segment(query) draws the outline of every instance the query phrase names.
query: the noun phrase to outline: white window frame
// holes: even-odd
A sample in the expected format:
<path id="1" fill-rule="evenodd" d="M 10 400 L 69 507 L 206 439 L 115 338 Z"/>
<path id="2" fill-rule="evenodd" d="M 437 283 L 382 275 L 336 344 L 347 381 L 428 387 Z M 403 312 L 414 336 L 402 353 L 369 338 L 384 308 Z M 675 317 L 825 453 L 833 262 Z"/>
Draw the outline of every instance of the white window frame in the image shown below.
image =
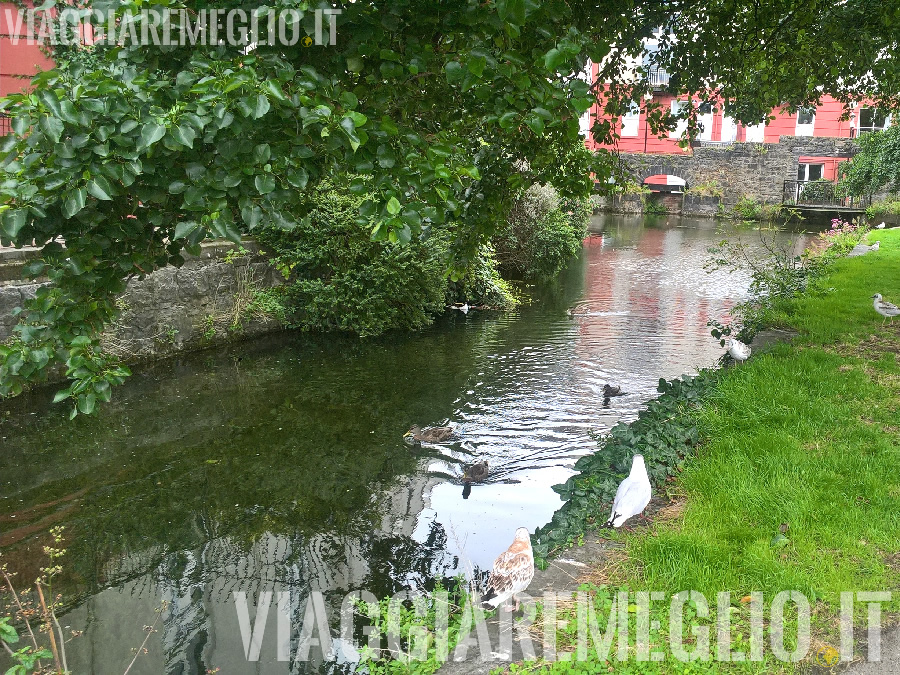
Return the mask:
<path id="1" fill-rule="evenodd" d="M 862 118 L 864 110 L 874 110 L 876 115 L 878 110 L 875 106 L 860 106 L 858 113 L 858 122 L 857 135 L 879 131 L 883 130 L 891 125 L 893 115 L 892 112 L 887 112 L 885 117 L 884 124 L 879 126 L 874 124 L 874 118 L 872 126 L 862 126 Z"/>
<path id="2" fill-rule="evenodd" d="M 720 140 L 725 143 L 735 142 L 737 139 L 737 121 L 733 117 L 723 114 L 721 133 Z"/>
<path id="3" fill-rule="evenodd" d="M 814 180 L 819 180 L 824 178 L 824 171 L 825 167 L 824 163 L 816 162 L 812 162 L 810 163 L 800 163 L 798 166 L 798 181 L 804 182 L 810 182 Z M 820 167 L 820 173 L 819 178 L 813 179 L 810 178 L 810 167 L 814 166 Z"/>
<path id="4" fill-rule="evenodd" d="M 621 126 L 620 137 L 637 137 L 639 134 L 640 107 L 635 103 L 631 102 L 627 112 L 621 117 Z"/>
<path id="5" fill-rule="evenodd" d="M 701 128 L 699 136 L 699 140 L 712 141 L 715 115 L 714 109 L 711 104 L 702 104 L 709 106 L 709 112 L 707 113 L 698 114 L 698 123 Z"/>
<path id="6" fill-rule="evenodd" d="M 764 143 L 765 141 L 765 131 L 766 123 L 758 123 L 758 124 L 747 126 L 745 128 L 745 142 Z"/>
<path id="7" fill-rule="evenodd" d="M 669 133 L 669 139 L 681 139 L 687 128 L 687 120 L 683 119 L 679 119 L 676 128 Z M 683 106 L 690 105 L 690 101 L 676 99 L 671 102 L 671 106 L 670 108 L 673 115 L 676 115 L 681 112 Z"/>
<path id="8" fill-rule="evenodd" d="M 797 112 L 796 119 L 795 136 L 800 137 L 809 137 L 814 136 L 814 132 L 816 113 L 816 109 L 811 107 L 798 110 Z M 812 121 L 809 123 L 801 123 L 801 118 L 807 114 L 811 109 L 812 113 Z"/>

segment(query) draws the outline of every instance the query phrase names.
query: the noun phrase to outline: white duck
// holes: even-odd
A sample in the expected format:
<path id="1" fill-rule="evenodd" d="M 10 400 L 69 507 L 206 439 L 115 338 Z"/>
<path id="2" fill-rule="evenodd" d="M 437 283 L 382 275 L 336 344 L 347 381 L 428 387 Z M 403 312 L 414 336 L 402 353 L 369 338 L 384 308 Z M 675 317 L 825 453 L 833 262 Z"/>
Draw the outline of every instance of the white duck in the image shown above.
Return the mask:
<path id="1" fill-rule="evenodd" d="M 635 455 L 633 459 L 629 476 L 622 481 L 618 487 L 612 508 L 610 517 L 605 527 L 619 528 L 630 518 L 643 512 L 651 499 L 652 491 L 643 456 Z"/>
<path id="2" fill-rule="evenodd" d="M 886 224 L 883 220 L 881 223 L 877 225 L 875 229 L 885 229 L 886 225 Z"/>
<path id="3" fill-rule="evenodd" d="M 533 552 L 529 533 L 526 528 L 521 527 L 516 530 L 513 543 L 494 562 L 492 571 L 490 575 L 487 591 L 481 600 L 487 608 L 495 608 L 512 597 L 515 602 L 514 611 L 519 609 L 519 600 L 515 597 L 517 593 L 524 591 L 530 584 L 535 574 Z"/>
<path id="4" fill-rule="evenodd" d="M 729 353 L 736 362 L 742 362 L 747 360 L 751 354 L 751 348 L 747 345 L 736 339 L 729 338 L 726 344 Z"/>
<path id="5" fill-rule="evenodd" d="M 881 294 L 877 293 L 872 296 L 874 309 L 879 314 L 885 317 L 882 326 L 889 317 L 892 323 L 894 316 L 900 316 L 900 308 L 891 303 L 884 301 Z"/>

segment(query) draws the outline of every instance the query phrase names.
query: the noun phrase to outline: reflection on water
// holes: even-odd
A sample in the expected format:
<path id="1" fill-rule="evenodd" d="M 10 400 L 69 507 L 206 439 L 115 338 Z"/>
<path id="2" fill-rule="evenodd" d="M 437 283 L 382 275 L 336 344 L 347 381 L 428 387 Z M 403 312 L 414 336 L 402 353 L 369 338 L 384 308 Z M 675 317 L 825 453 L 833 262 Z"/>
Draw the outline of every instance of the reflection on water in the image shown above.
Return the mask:
<path id="1" fill-rule="evenodd" d="M 654 395 L 657 382 L 713 363 L 722 351 L 705 324 L 721 318 L 746 295 L 747 277 L 702 271 L 708 247 L 724 237 L 712 221 L 596 217 L 582 256 L 554 284 L 532 289 L 533 301 L 512 313 L 455 312 L 424 333 L 361 341 L 349 338 L 284 335 L 143 368 L 95 418 L 66 421 L 64 411 L 45 405 L 47 393 L 5 402 L 0 433 L 0 548 L 4 560 L 26 580 L 36 577 L 50 526 L 65 524 L 68 550 L 61 587 L 70 610 L 63 622 L 86 633 L 69 644 L 69 664 L 75 673 L 122 673 L 162 600 L 169 606 L 131 673 L 205 673 L 208 668 L 231 666 L 229 672 L 301 672 L 301 667 L 276 662 L 275 627 L 266 633 L 258 666 L 248 667 L 231 593 L 290 589 L 292 625 L 299 629 L 309 591 L 322 591 L 335 615 L 346 592 L 364 588 L 381 597 L 406 587 L 427 587 L 436 574 L 450 575 L 470 564 L 487 569 L 519 525 L 532 529 L 547 522 L 561 501 L 550 487 L 567 479 L 577 458 L 595 447 L 587 433 L 635 417 L 641 405 Z M 413 424 L 432 425 L 449 420 L 459 437 L 445 446 L 407 447 L 402 434 Z M 463 498 L 465 465 L 487 458 L 492 475 Z M 603 402 L 603 386 L 619 384 L 626 395 Z"/>

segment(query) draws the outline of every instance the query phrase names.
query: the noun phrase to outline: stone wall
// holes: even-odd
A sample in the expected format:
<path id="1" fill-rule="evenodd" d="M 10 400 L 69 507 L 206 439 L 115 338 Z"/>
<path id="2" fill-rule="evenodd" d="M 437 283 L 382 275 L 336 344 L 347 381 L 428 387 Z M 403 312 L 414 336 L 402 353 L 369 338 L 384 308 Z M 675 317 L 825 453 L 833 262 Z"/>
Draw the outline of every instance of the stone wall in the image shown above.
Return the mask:
<path id="1" fill-rule="evenodd" d="M 725 207 L 733 206 L 744 195 L 766 204 L 782 203 L 784 180 L 796 180 L 799 156 L 840 157 L 851 157 L 856 147 L 850 139 L 781 137 L 780 142 L 767 144 L 747 143 L 735 143 L 725 146 L 700 146 L 687 154 L 624 154 L 620 156 L 637 182 L 641 183 L 649 176 L 660 174 L 675 175 L 685 180 L 688 188 L 715 181 L 723 191 L 722 201 Z"/>
<path id="2" fill-rule="evenodd" d="M 203 245 L 199 257 L 187 256 L 182 268 L 169 267 L 157 271 L 140 280 L 132 278 L 126 291 L 118 300 L 122 312 L 116 323 L 107 330 L 103 337 L 105 348 L 128 361 L 146 360 L 167 356 L 180 351 L 203 348 L 280 329 L 280 324 L 276 318 L 263 312 L 257 299 L 258 291 L 280 285 L 284 280 L 258 252 L 256 243 L 249 240 L 242 243 L 243 252 L 229 242 L 211 242 Z M 0 253 L 0 341 L 8 338 L 17 322 L 13 310 L 35 294 L 39 284 L 21 281 L 21 268 L 38 251 L 2 249 Z"/>
<path id="3" fill-rule="evenodd" d="M 702 196 L 685 193 L 681 212 L 683 216 L 702 217 L 714 217 L 719 214 L 723 208 L 722 202 L 722 198 L 717 196 Z"/>
<path id="4" fill-rule="evenodd" d="M 595 212 L 603 211 L 607 212 L 633 214 L 642 213 L 644 209 L 643 195 L 639 194 L 624 194 L 626 195 L 594 196 L 594 208 Z"/>
<path id="5" fill-rule="evenodd" d="M 681 193 L 669 193 L 661 192 L 648 195 L 646 199 L 647 204 L 654 204 L 658 213 L 660 210 L 668 214 L 678 214 L 682 213 L 682 204 L 684 195 Z"/>

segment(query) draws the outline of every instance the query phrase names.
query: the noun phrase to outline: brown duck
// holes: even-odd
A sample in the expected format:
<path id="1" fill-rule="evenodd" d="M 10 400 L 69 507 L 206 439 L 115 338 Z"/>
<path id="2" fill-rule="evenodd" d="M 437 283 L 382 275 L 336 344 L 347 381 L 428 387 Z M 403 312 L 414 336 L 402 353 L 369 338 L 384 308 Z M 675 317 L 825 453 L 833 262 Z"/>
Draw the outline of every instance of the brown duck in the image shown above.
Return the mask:
<path id="1" fill-rule="evenodd" d="M 487 461 L 483 460 L 469 467 L 465 472 L 463 476 L 463 480 L 468 483 L 471 482 L 480 482 L 485 480 L 489 475 L 489 466 Z"/>
<path id="2" fill-rule="evenodd" d="M 416 424 L 404 435 L 405 441 L 412 442 L 440 443 L 449 440 L 453 435 L 453 431 L 451 427 L 431 427 L 423 429 Z"/>

